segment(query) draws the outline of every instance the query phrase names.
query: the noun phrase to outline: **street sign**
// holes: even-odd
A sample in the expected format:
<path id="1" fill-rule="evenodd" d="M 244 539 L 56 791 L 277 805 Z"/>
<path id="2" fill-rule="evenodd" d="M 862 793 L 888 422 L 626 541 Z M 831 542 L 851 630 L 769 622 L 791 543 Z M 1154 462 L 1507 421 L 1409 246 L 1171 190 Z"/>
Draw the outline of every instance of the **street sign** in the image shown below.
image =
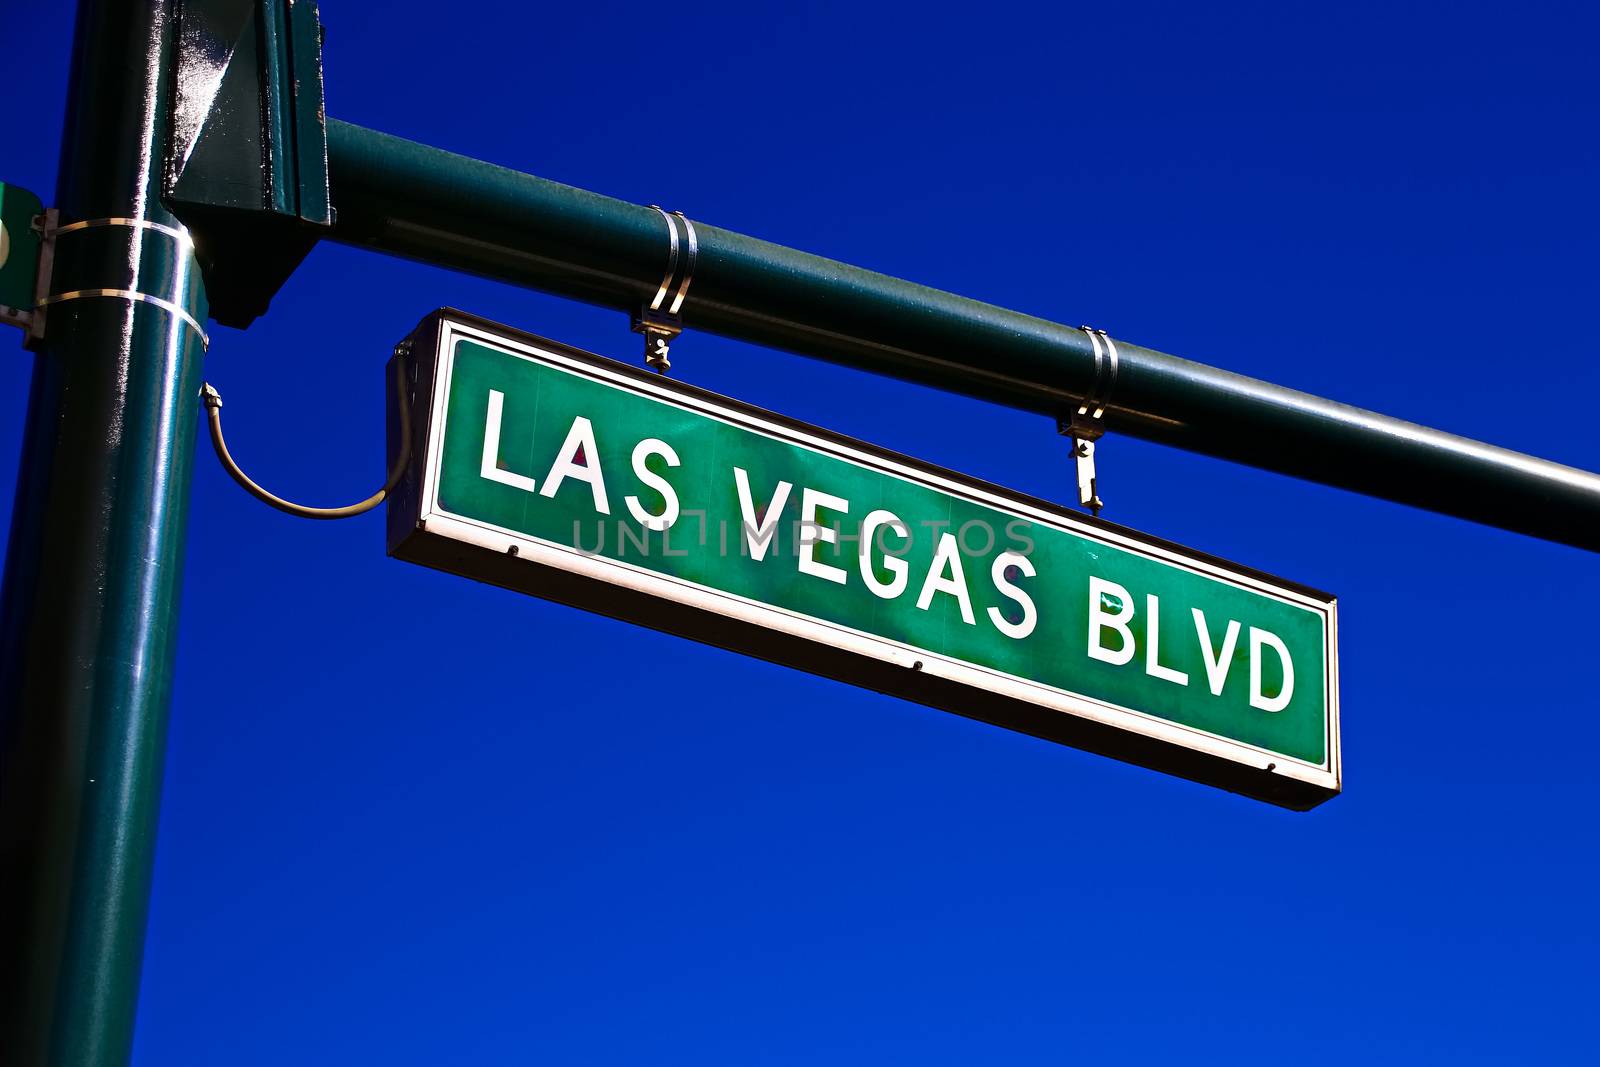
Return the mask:
<path id="1" fill-rule="evenodd" d="M 39 235 L 33 228 L 33 219 L 44 211 L 41 202 L 35 194 L 17 186 L 0 183 L 0 321 L 25 326 L 34 304 L 40 242 Z"/>
<path id="2" fill-rule="evenodd" d="M 429 315 L 410 338 L 414 463 L 390 500 L 390 555 L 732 649 L 1303 810 L 1337 794 L 1340 782 L 1335 600 L 1325 594 L 613 361 L 450 310 Z"/>

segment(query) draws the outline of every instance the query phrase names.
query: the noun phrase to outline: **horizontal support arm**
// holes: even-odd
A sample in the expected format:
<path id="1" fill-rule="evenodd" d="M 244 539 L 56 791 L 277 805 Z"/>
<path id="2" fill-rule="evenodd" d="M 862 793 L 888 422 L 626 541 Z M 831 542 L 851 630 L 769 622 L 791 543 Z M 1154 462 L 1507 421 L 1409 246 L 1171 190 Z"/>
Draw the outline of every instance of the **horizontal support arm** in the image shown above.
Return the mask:
<path id="1" fill-rule="evenodd" d="M 1110 430 L 1583 548 L 1600 551 L 1600 476 L 1118 341 L 1118 370 L 1104 418 Z M 1092 339 L 1079 330 L 695 222 L 699 254 L 682 320 L 693 328 L 782 349 L 1055 417 L 1096 386 L 1096 356 Z M 667 226 L 659 212 L 331 119 L 327 144 L 336 240 L 630 312 L 649 302 L 660 285 L 667 254 Z"/>

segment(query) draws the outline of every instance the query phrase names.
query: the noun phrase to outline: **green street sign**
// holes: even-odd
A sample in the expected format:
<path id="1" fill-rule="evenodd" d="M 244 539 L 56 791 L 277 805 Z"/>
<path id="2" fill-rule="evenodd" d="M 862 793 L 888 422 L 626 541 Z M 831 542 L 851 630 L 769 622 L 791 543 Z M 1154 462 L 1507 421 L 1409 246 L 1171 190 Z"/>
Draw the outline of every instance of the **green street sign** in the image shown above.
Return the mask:
<path id="1" fill-rule="evenodd" d="M 35 194 L 16 186 L 0 183 L 0 321 L 26 326 L 34 303 L 40 243 L 39 235 L 33 228 L 33 219 L 43 213 L 42 203 Z"/>
<path id="2" fill-rule="evenodd" d="M 400 558 L 661 629 L 1303 810 L 1340 790 L 1335 604 L 1333 597 L 616 362 L 450 310 L 427 317 L 411 338 L 413 464 L 389 503 L 389 552 Z"/>

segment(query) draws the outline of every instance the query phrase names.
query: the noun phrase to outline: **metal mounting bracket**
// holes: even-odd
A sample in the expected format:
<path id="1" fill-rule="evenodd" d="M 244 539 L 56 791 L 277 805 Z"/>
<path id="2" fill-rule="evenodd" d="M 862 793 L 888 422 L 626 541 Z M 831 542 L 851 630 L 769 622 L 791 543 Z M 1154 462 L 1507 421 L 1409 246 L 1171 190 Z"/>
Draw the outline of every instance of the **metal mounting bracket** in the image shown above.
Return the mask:
<path id="1" fill-rule="evenodd" d="M 55 208 L 48 208 L 34 220 L 34 228 L 40 239 L 38 269 L 35 285 L 34 306 L 27 327 L 25 346 L 32 349 L 43 339 L 50 300 L 54 266 L 56 234 L 60 227 L 60 211 Z"/>
<path id="2" fill-rule="evenodd" d="M 314 246 L 330 232 L 335 219 L 329 185 L 320 15 L 314 0 L 185 0 L 173 6 L 178 21 L 170 129 L 166 132 L 163 201 L 195 236 L 195 253 L 204 277 L 210 313 L 220 323 L 241 329 L 266 312 L 270 302 Z"/>
<path id="3" fill-rule="evenodd" d="M 138 252 L 141 239 L 154 232 L 172 243 L 174 254 L 146 258 L 162 263 L 181 263 L 193 255 L 193 240 L 185 229 L 141 219 L 122 217 L 107 217 L 62 223 L 60 211 L 51 207 L 35 218 L 33 228 L 38 237 L 38 265 L 31 313 L 27 316 L 25 346 L 34 349 L 45 337 L 50 309 L 55 305 L 84 300 L 111 299 L 157 307 L 180 320 L 196 333 L 203 347 L 209 347 L 209 336 L 205 328 L 205 301 L 195 301 L 193 291 L 181 283 L 181 276 L 167 271 L 141 281 Z M 97 279 L 92 273 L 88 280 L 98 280 L 109 284 L 85 286 L 56 293 L 54 269 L 61 237 L 99 230 L 128 231 L 133 251 L 125 275 L 114 269 Z M 155 282 L 155 292 L 148 291 L 142 286 Z"/>
<path id="4" fill-rule="evenodd" d="M 1058 432 L 1071 439 L 1076 468 L 1079 502 L 1098 517 L 1104 503 L 1098 495 L 1097 474 L 1095 460 L 1095 443 L 1104 433 L 1104 425 L 1097 420 L 1089 418 L 1075 411 L 1068 415 L 1058 418 Z"/>
<path id="5" fill-rule="evenodd" d="M 679 314 L 690 287 L 698 251 L 697 236 L 693 225 L 681 211 L 668 212 L 656 205 L 649 205 L 667 222 L 669 243 L 667 265 L 661 282 L 653 298 L 633 316 L 631 329 L 645 336 L 645 363 L 659 373 L 665 374 L 670 368 L 669 350 L 671 344 L 684 328 Z M 683 235 L 680 242 L 679 223 L 683 226 Z"/>
<path id="6" fill-rule="evenodd" d="M 1097 517 L 1104 505 L 1099 495 L 1095 457 L 1096 443 L 1105 433 L 1103 417 L 1116 381 L 1118 356 L 1115 344 L 1106 332 L 1085 325 L 1080 327 L 1092 342 L 1095 360 L 1095 381 L 1088 394 L 1057 421 L 1058 434 L 1071 438 L 1076 469 L 1079 503 Z"/>

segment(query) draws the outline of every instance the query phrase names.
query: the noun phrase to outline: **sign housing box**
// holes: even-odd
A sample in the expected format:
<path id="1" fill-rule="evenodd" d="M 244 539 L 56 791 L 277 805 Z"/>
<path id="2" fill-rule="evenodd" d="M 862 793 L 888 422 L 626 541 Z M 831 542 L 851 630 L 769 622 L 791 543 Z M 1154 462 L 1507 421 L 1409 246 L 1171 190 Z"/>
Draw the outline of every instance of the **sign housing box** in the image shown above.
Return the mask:
<path id="1" fill-rule="evenodd" d="M 408 340 L 413 464 L 389 499 L 388 552 L 394 557 L 686 637 L 1299 810 L 1308 810 L 1340 792 L 1335 600 L 1323 593 L 645 371 L 456 311 L 443 308 L 424 319 Z M 1255 743 L 1230 727 L 1201 729 L 1172 710 L 1143 708 L 1034 679 L 1026 666 L 1005 670 L 905 640 L 700 581 L 578 547 L 568 538 L 519 528 L 517 523 L 441 502 L 441 488 L 469 500 L 442 467 L 446 435 L 469 432 L 446 419 L 451 404 L 471 403 L 471 481 L 484 440 L 482 388 L 464 400 L 451 391 L 458 351 L 477 359 L 508 360 L 505 372 L 557 376 L 608 396 L 644 398 L 677 419 L 708 419 L 719 433 L 749 435 L 753 444 L 790 447 L 798 457 L 860 469 L 862 476 L 1024 520 L 1043 536 L 1066 537 L 1089 546 L 1088 558 L 1127 558 L 1239 603 L 1252 596 L 1277 613 L 1303 613 L 1307 633 L 1319 633 L 1321 663 L 1306 671 L 1307 644 L 1290 641 L 1302 662 L 1301 690 L 1321 733 L 1301 752 L 1286 744 Z M 1259 653 L 1255 630 L 1219 616 L 1211 624 L 1210 670 L 1222 670 L 1230 648 L 1236 665 L 1228 693 L 1242 692 L 1246 677 L 1260 691 L 1259 667 L 1246 664 L 1246 646 Z M 1180 694 L 1190 704 L 1206 698 L 1208 674 L 1192 668 Z M 1187 626 L 1188 610 L 1173 602 L 1156 628 L 1164 642 L 1174 621 Z M 652 427 L 618 416 L 630 442 L 651 435 Z M 669 471 L 682 482 L 686 508 L 696 480 L 713 473 Z M 1180 671 L 1136 660 L 1120 668 L 1130 679 L 1144 670 Z M 1100 599 L 1097 610 L 1135 610 L 1118 596 Z M 543 506 L 529 475 L 525 512 Z M 391 413 L 389 455 L 397 455 L 400 427 Z M 1274 713 L 1249 708 L 1240 721 L 1271 720 Z M 1082 670 L 1112 675 L 1117 668 L 1085 661 Z M 586 409 L 600 426 L 604 396 Z M 795 474 L 792 512 L 806 478 Z M 613 489 L 612 513 L 621 513 L 622 491 Z M 587 502 L 586 487 L 577 484 L 572 495 Z M 504 403 L 508 412 L 519 401 L 514 391 Z M 1133 624 L 1129 639 L 1149 635 Z M 922 574 L 913 566 L 913 591 Z"/>

